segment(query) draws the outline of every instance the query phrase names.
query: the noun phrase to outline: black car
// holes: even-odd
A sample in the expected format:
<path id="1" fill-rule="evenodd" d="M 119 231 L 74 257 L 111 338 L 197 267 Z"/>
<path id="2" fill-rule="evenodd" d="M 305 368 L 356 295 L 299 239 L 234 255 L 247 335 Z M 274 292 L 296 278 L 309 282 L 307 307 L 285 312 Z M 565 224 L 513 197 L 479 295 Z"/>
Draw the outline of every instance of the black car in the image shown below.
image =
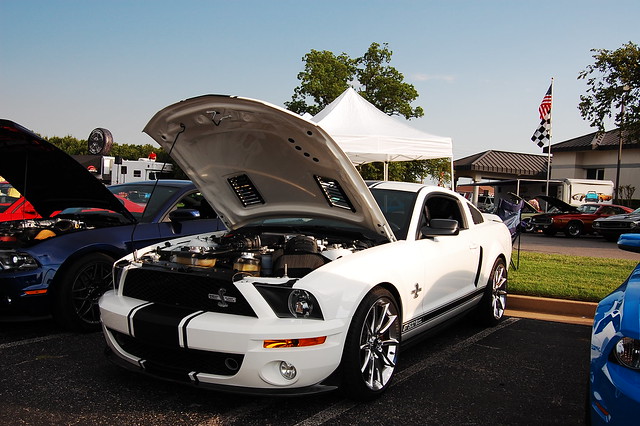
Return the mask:
<path id="1" fill-rule="evenodd" d="M 640 208 L 639 208 L 629 213 L 621 214 L 598 219 L 593 222 L 593 227 L 596 232 L 604 237 L 607 241 L 616 242 L 621 234 L 626 233 L 640 233 Z"/>

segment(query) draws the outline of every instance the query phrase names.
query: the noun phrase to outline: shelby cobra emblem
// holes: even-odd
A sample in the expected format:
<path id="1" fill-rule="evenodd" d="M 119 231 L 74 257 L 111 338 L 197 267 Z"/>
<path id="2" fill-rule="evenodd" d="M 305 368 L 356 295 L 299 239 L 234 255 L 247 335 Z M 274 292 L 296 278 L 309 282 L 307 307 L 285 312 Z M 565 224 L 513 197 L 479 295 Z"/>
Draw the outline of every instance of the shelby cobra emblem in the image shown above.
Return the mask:
<path id="1" fill-rule="evenodd" d="M 227 302 L 231 303 L 235 303 L 236 302 L 236 298 L 235 297 L 225 296 L 226 290 L 225 288 L 220 288 L 217 294 L 213 294 L 213 293 L 208 294 L 208 298 L 210 299 L 219 301 L 218 306 L 223 308 L 228 307 L 228 303 Z"/>

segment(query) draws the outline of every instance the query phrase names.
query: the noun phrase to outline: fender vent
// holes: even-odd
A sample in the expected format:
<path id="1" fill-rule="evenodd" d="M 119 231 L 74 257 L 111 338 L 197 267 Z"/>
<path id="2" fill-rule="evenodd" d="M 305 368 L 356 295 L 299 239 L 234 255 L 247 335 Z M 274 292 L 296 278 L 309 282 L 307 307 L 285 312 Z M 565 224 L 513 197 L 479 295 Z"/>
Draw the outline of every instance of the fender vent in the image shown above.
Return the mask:
<path id="1" fill-rule="evenodd" d="M 244 207 L 260 204 L 265 204 L 264 200 L 248 176 L 244 174 L 228 178 L 228 181 L 237 196 Z"/>

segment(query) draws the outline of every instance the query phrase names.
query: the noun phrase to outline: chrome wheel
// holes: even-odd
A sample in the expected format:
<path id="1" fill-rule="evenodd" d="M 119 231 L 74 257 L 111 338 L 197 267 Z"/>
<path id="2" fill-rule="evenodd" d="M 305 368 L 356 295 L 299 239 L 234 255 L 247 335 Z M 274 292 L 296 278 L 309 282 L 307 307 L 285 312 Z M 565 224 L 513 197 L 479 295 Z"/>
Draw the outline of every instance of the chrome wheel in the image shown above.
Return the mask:
<path id="1" fill-rule="evenodd" d="M 577 237 L 581 235 L 582 233 L 582 227 L 583 229 L 582 223 L 578 222 L 570 222 L 567 226 L 566 231 L 565 229 L 565 234 L 570 237 Z"/>
<path id="2" fill-rule="evenodd" d="M 394 303 L 388 297 L 381 297 L 369 309 L 363 323 L 360 338 L 360 369 L 364 382 L 369 389 L 376 391 L 383 389 L 391 378 L 395 369 L 397 360 L 399 340 L 399 331 L 397 309 Z"/>
<path id="3" fill-rule="evenodd" d="M 400 347 L 402 318 L 395 297 L 387 290 L 381 287 L 375 287 L 363 299 L 354 313 L 346 338 L 341 365 L 341 389 L 345 396 L 351 399 L 365 401 L 374 399 L 381 395 L 391 383 L 399 357 Z"/>
<path id="4" fill-rule="evenodd" d="M 506 308 L 507 290 L 507 270 L 503 262 L 499 261 L 494 267 L 489 283 L 491 290 L 491 305 L 493 318 L 496 320 L 500 320 L 503 316 Z"/>

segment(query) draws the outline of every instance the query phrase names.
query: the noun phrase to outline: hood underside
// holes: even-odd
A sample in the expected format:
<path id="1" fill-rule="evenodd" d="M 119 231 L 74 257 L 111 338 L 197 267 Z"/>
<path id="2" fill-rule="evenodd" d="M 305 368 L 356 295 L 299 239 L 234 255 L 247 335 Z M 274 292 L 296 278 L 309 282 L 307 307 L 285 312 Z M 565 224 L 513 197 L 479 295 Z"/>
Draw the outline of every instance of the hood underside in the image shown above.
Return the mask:
<path id="1" fill-rule="evenodd" d="M 536 197 L 546 202 L 550 205 L 557 208 L 563 212 L 576 212 L 578 211 L 577 207 L 571 205 L 557 198 L 543 195 L 540 195 Z"/>
<path id="2" fill-rule="evenodd" d="M 332 138 L 316 124 L 274 105 L 250 99 L 217 95 L 208 95 L 186 100 L 164 108 L 153 117 L 144 130 L 168 152 L 197 186 L 229 228 L 235 229 L 257 220 L 288 217 L 321 217 L 330 218 L 368 229 L 391 240 L 395 239 L 378 205 L 354 166 Z"/>
<path id="3" fill-rule="evenodd" d="M 84 207 L 105 209 L 120 213 L 131 220 L 135 220 L 120 201 L 99 181 L 79 163 L 67 154 L 31 131 L 9 120 L 0 120 L 0 174 L 27 199 L 41 216 L 48 217 L 54 212 L 75 207 Z"/>

